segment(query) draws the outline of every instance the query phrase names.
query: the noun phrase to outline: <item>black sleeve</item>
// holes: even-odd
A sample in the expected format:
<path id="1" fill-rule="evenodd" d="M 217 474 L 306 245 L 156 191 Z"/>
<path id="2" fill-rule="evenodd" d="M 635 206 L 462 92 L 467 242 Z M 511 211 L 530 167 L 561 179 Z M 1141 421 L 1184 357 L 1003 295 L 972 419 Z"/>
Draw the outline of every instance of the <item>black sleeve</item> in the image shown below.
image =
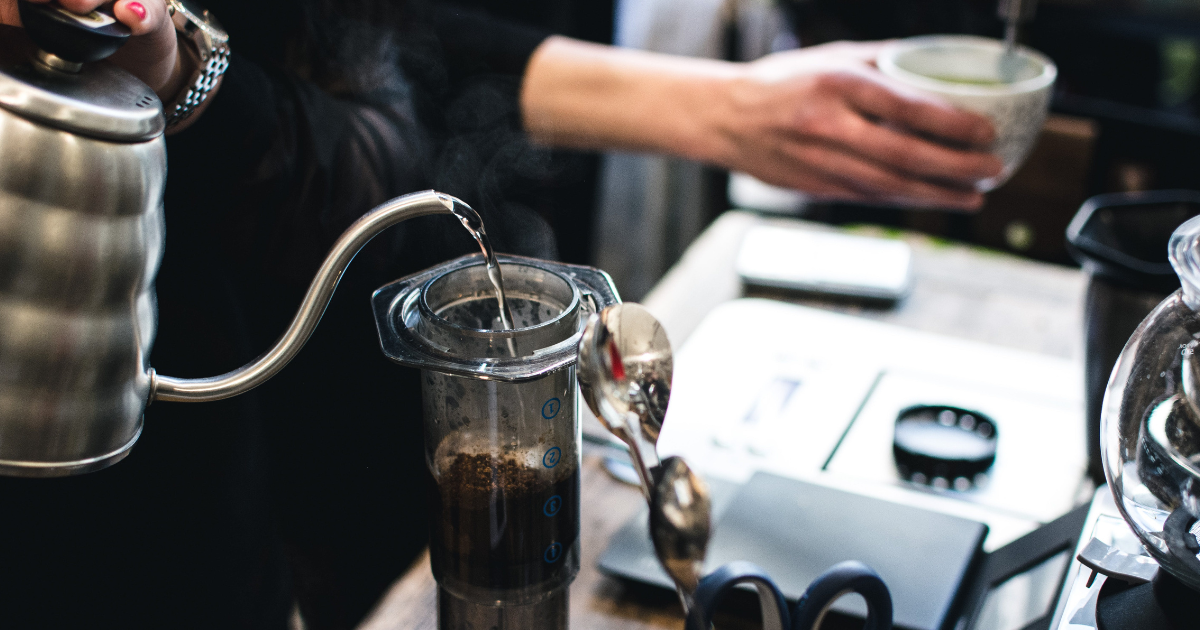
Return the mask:
<path id="1" fill-rule="evenodd" d="M 270 347 L 290 321 L 304 291 L 332 243 L 361 213 L 396 195 L 432 187 L 460 197 L 480 210 L 499 251 L 549 257 L 554 237 L 532 211 L 505 200 L 517 174 L 551 168 L 513 124 L 519 75 L 542 37 L 513 31 L 504 36 L 476 17 L 450 14 L 448 25 L 461 18 L 476 29 L 472 38 L 453 25 L 446 44 L 427 47 L 414 57 L 464 77 L 466 86 L 432 94 L 402 68 L 386 90 L 366 95 L 342 92 L 282 70 L 270 58 L 236 54 L 238 44 L 261 32 L 244 29 L 233 41 L 235 55 L 220 91 L 193 126 L 168 139 L 167 242 L 157 280 L 159 327 L 151 363 L 163 373 L 187 377 L 207 376 L 235 368 Z M 299 564 L 313 583 L 334 584 L 357 620 L 425 543 L 422 488 L 410 482 L 426 474 L 419 425 L 420 384 L 416 372 L 391 365 L 381 354 L 368 299 L 374 289 L 400 276 L 474 250 L 473 241 L 450 216 L 430 216 L 408 221 L 375 238 L 351 263 L 318 328 L 299 356 L 267 384 L 234 400 L 263 423 L 228 422 L 247 429 L 229 439 L 223 425 L 179 422 L 179 406 L 153 405 L 144 442 L 171 429 L 175 447 L 161 457 L 176 468 L 208 468 L 174 464 L 196 456 L 227 472 L 208 485 L 171 486 L 172 496 L 209 498 L 256 484 L 232 451 L 258 456 L 250 434 L 260 426 L 269 440 L 273 490 L 286 498 L 272 504 L 273 521 L 293 552 L 305 556 L 304 544 L 318 549 L 310 556 L 346 569 L 347 576 L 323 572 L 312 581 L 314 564 Z M 245 581 L 273 585 L 246 570 L 233 577 L 199 571 L 194 581 L 239 589 Z M 223 408 L 213 405 L 181 406 L 200 416 Z M 189 437 L 192 430 L 223 446 L 222 451 Z M 240 523 L 211 508 L 221 521 Z"/>
<path id="2" fill-rule="evenodd" d="M 435 4 L 431 13 L 434 26 L 454 75 L 463 76 L 486 73 L 522 76 L 535 49 L 550 35 L 549 31 L 517 22 L 497 18 L 477 9 L 446 3 Z"/>
<path id="3" fill-rule="evenodd" d="M 394 196 L 430 187 L 430 141 L 403 93 L 385 102 L 365 103 L 333 97 L 309 83 L 282 72 L 268 70 L 235 55 L 221 88 L 204 114 L 192 127 L 168 139 L 169 172 L 167 204 L 170 246 L 197 249 L 196 255 L 207 256 L 209 247 L 219 245 L 232 263 L 259 270 L 302 288 L 341 232 L 368 209 Z"/>
<path id="4" fill-rule="evenodd" d="M 437 4 L 427 18 L 435 26 L 436 46 L 418 41 L 423 51 L 417 58 L 444 67 L 454 80 L 443 90 L 430 88 L 400 63 L 393 87 L 363 95 L 341 93 L 337 96 L 289 72 L 259 64 L 235 53 L 222 86 L 201 118 L 192 127 L 168 139 L 169 170 L 167 206 L 171 253 L 190 248 L 202 259 L 217 245 L 238 268 L 255 270 L 299 288 L 305 287 L 335 239 L 357 218 L 374 206 L 400 194 L 432 188 L 461 197 L 480 211 L 501 251 L 549 257 L 555 248 L 547 227 L 526 209 L 489 201 L 522 170 L 545 168 L 520 131 L 518 99 L 520 78 L 529 57 L 547 35 L 539 30 L 501 21 L 481 12 Z M 470 251 L 472 244 L 465 231 L 448 229 L 437 216 L 400 225 L 359 259 L 385 259 L 391 274 L 409 271 Z"/>

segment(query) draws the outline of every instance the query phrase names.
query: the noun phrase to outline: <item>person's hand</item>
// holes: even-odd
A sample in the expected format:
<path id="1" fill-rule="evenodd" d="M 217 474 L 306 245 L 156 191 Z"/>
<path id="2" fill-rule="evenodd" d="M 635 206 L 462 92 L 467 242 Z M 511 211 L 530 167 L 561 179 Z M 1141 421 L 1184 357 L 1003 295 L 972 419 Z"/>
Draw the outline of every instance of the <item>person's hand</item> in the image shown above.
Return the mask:
<path id="1" fill-rule="evenodd" d="M 725 96 L 725 113 L 716 118 L 717 144 L 714 148 L 715 161 L 773 184 L 801 190 L 822 198 L 862 202 L 973 209 L 982 205 L 982 195 L 974 190 L 974 182 L 999 174 L 1003 164 L 985 150 L 994 138 L 994 128 L 984 116 L 959 110 L 913 91 L 881 74 L 873 65 L 882 43 L 836 43 L 773 54 L 746 65 Z"/>
<path id="2" fill-rule="evenodd" d="M 179 54 L 176 33 L 163 0 L 118 0 L 113 7 L 113 15 L 131 29 L 133 36 L 110 60 L 128 71 L 152 88 L 164 102 L 171 102 L 181 90 L 189 74 Z M 75 13 L 86 14 L 104 4 L 106 0 L 57 0 L 62 7 Z M 0 0 L 0 23 L 15 26 L 21 26 L 16 0 Z M 38 3 L 46 3 L 50 0 L 29 0 Z"/>
<path id="3" fill-rule="evenodd" d="M 521 102 L 524 126 L 534 140 L 549 145 L 593 149 L 618 149 L 669 154 L 745 172 L 769 183 L 800 190 L 822 198 L 895 205 L 975 209 L 983 203 L 974 183 L 999 174 L 1003 165 L 985 150 L 995 135 L 989 120 L 919 94 L 884 76 L 873 64 L 881 44 L 836 43 L 770 55 L 752 63 L 734 63 L 596 45 L 553 36 L 538 47 L 530 61 L 522 87 Z"/>

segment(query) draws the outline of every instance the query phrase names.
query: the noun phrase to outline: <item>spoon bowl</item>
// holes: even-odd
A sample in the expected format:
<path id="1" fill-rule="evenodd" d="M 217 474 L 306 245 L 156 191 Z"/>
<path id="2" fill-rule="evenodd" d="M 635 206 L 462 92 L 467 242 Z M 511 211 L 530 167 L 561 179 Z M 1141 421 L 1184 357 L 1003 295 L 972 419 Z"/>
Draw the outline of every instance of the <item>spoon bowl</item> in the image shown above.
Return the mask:
<path id="1" fill-rule="evenodd" d="M 673 456 L 665 459 L 656 471 L 655 482 L 651 495 L 649 523 L 652 541 L 660 563 L 676 584 L 686 612 L 692 608 L 694 593 L 702 576 L 703 565 L 711 532 L 711 500 L 708 485 L 691 470 L 683 459 Z"/>
<path id="2" fill-rule="evenodd" d="M 623 425 L 636 418 L 636 425 L 627 428 L 639 430 L 647 441 L 653 444 L 657 442 L 669 401 L 673 370 L 672 349 L 664 328 L 643 306 L 633 303 L 623 303 L 610 306 L 590 318 L 585 327 L 579 346 L 579 378 L 585 399 L 592 410 L 606 425 L 614 420 L 605 416 L 620 417 Z M 606 406 L 611 408 L 611 414 L 601 414 Z"/>
<path id="3" fill-rule="evenodd" d="M 581 336 L 578 351 L 578 375 L 581 391 L 590 409 L 607 429 L 628 445 L 648 499 L 653 482 L 649 470 L 659 464 L 656 446 L 669 400 L 673 368 L 673 360 L 670 344 L 662 325 L 641 305 L 630 303 L 613 305 L 590 317 Z"/>

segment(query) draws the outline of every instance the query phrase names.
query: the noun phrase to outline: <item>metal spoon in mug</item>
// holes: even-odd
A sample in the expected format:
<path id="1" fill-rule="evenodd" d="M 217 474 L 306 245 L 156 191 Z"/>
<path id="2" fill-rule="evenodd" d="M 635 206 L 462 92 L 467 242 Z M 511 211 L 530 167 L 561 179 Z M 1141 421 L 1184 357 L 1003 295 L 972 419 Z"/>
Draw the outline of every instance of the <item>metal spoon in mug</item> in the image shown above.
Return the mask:
<path id="1" fill-rule="evenodd" d="M 669 400 L 673 367 L 671 348 L 663 327 L 643 306 L 632 303 L 612 305 L 590 318 L 585 327 L 579 343 L 578 373 L 581 390 L 590 408 L 607 429 L 628 445 L 644 493 L 649 501 L 653 481 L 650 470 L 659 464 L 656 446 Z"/>
<path id="2" fill-rule="evenodd" d="M 1036 0 L 1000 0 L 997 7 L 998 15 L 1005 23 L 1005 34 L 1003 51 L 999 59 L 999 80 L 1003 83 L 1011 83 L 1016 81 L 1023 64 L 1016 51 L 1019 27 L 1021 23 L 1026 22 L 1033 18 L 1036 8 Z"/>
<path id="3" fill-rule="evenodd" d="M 707 485 L 693 473 L 683 459 L 673 456 L 663 460 L 655 475 L 656 479 L 651 495 L 649 523 L 651 536 L 659 562 L 674 582 L 686 615 L 690 612 L 694 604 L 694 594 L 702 576 L 703 564 L 711 532 L 711 500 Z"/>

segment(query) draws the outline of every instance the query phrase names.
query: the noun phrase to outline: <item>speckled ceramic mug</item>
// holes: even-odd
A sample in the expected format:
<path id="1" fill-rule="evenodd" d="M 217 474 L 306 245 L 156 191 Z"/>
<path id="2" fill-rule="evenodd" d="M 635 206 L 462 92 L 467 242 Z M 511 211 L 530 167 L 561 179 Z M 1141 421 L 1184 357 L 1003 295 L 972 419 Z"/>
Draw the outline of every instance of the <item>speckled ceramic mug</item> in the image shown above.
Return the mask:
<path id="1" fill-rule="evenodd" d="M 1024 160 L 1039 135 L 1048 112 L 1052 88 L 1057 76 L 1056 66 L 1049 58 L 1028 48 L 1018 46 L 1010 59 L 1004 59 L 1004 44 L 999 40 L 963 35 L 934 35 L 899 40 L 884 47 L 876 63 L 883 73 L 913 88 L 936 96 L 960 108 L 985 114 L 993 121 L 997 135 L 991 151 L 1005 164 L 1001 175 L 978 182 L 977 189 L 987 192 L 1005 182 Z"/>

